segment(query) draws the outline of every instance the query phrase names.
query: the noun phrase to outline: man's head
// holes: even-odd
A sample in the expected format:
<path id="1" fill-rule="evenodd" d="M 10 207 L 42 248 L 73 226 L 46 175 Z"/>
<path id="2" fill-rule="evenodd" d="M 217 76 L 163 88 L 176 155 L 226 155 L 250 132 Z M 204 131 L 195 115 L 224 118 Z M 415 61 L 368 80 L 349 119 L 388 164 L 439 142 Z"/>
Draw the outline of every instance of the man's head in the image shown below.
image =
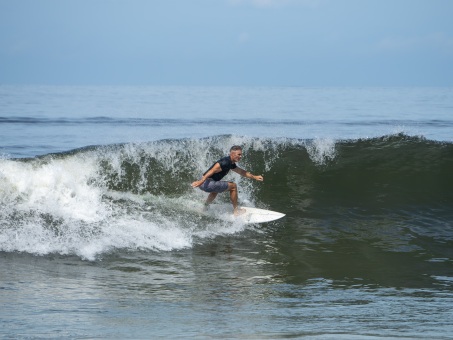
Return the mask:
<path id="1" fill-rule="evenodd" d="M 232 161 L 232 162 L 236 163 L 236 162 L 240 161 L 240 160 L 242 156 L 242 148 L 239 146 L 235 145 L 230 148 L 230 157 Z"/>

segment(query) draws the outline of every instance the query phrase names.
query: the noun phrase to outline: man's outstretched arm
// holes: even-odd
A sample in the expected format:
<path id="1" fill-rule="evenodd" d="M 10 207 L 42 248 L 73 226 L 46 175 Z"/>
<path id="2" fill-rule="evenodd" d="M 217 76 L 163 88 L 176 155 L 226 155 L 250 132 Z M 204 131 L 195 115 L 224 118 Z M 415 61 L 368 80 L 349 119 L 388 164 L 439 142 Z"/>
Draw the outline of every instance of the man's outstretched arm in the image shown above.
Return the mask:
<path id="1" fill-rule="evenodd" d="M 247 171 L 241 168 L 237 167 L 234 169 L 231 170 L 233 171 L 244 177 L 257 180 L 258 181 L 262 181 L 264 180 L 262 176 L 260 175 L 254 175 Z"/>

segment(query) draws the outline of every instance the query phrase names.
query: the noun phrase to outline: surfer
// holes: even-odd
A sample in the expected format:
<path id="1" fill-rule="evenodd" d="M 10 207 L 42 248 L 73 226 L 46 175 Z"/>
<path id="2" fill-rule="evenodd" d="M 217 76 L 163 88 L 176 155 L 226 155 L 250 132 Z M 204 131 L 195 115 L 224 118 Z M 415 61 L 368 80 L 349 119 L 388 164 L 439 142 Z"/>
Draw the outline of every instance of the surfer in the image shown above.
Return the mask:
<path id="1" fill-rule="evenodd" d="M 208 207 L 216 197 L 218 193 L 224 192 L 228 190 L 230 193 L 230 197 L 233 207 L 234 215 L 239 215 L 245 212 L 245 210 L 238 208 L 238 191 L 236 183 L 229 181 L 222 181 L 222 178 L 231 170 L 246 178 L 254 179 L 259 181 L 263 181 L 263 177 L 260 175 L 254 175 L 247 171 L 238 167 L 236 164 L 242 157 L 242 148 L 239 146 L 233 146 L 230 150 L 230 154 L 214 163 L 203 175 L 201 179 L 192 183 L 192 187 L 194 188 L 198 187 L 209 194 L 204 207 Z"/>

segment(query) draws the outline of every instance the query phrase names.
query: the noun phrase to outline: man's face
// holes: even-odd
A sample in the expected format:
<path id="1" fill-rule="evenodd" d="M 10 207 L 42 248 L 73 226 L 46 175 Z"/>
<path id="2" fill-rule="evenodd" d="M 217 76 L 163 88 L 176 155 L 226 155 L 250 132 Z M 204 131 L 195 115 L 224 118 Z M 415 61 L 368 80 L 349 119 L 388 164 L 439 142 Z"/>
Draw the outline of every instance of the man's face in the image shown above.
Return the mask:
<path id="1" fill-rule="evenodd" d="M 230 153 L 230 157 L 231 159 L 234 163 L 239 162 L 242 157 L 242 150 L 237 150 L 235 151 L 231 151 Z"/>

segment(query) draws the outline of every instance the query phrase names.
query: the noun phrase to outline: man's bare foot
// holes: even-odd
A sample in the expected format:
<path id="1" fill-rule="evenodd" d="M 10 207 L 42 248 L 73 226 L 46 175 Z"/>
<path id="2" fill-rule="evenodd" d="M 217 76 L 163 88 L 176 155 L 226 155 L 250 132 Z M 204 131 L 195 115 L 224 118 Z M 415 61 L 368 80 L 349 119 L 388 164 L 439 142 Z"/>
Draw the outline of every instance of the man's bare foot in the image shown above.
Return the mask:
<path id="1" fill-rule="evenodd" d="M 234 216 L 239 216 L 246 213 L 246 209 L 241 208 L 237 208 L 235 209 L 234 210 Z"/>

